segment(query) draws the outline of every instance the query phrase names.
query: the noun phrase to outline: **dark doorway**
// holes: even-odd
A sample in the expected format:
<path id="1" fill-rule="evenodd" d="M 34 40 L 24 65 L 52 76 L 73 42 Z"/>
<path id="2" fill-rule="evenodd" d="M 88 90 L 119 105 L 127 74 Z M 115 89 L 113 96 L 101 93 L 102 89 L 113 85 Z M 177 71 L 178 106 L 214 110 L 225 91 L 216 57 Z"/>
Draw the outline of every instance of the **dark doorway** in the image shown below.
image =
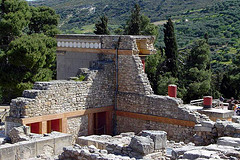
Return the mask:
<path id="1" fill-rule="evenodd" d="M 106 128 L 107 130 L 106 126 L 107 128 L 106 123 L 106 112 L 100 112 L 98 113 L 94 113 L 94 134 L 99 135 L 106 134 Z"/>

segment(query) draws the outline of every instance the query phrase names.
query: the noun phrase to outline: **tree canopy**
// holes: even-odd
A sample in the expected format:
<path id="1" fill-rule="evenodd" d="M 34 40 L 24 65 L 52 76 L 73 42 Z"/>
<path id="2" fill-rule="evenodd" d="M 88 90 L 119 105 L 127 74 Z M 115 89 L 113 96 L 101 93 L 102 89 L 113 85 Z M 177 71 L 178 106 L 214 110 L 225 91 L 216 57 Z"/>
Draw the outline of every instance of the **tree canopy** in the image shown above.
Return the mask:
<path id="1" fill-rule="evenodd" d="M 30 89 L 35 81 L 41 81 L 50 80 L 54 76 L 55 60 L 56 40 L 53 38 L 55 34 L 59 32 L 57 26 L 59 17 L 54 10 L 48 7 L 29 7 L 26 1 L 18 0 L 5 0 L 1 2 L 0 36 L 0 76 L 0 85 L 2 96 L 2 102 L 9 102 L 13 98 L 21 95 L 22 91 L 26 89 Z"/>
<path id="2" fill-rule="evenodd" d="M 164 40 L 165 46 L 166 64 L 167 72 L 171 72 L 174 77 L 177 77 L 178 71 L 178 49 L 176 41 L 176 39 L 174 31 L 174 26 L 172 20 L 169 18 L 166 24 L 164 24 Z"/>
<path id="3" fill-rule="evenodd" d="M 109 35 L 110 33 L 108 27 L 108 17 L 107 19 L 106 15 L 100 17 L 100 21 L 97 21 L 99 22 L 95 24 L 95 28 L 96 28 L 94 32 L 96 34 L 102 35 L 106 34 L 104 35 Z"/>

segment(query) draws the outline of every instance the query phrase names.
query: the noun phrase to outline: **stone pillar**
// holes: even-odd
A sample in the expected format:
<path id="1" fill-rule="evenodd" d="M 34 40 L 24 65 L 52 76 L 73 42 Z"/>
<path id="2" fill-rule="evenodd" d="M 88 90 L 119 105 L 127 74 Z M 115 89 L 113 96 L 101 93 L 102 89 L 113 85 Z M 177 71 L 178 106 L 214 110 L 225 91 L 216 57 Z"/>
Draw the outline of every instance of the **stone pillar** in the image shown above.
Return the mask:
<path id="1" fill-rule="evenodd" d="M 204 99 L 203 103 L 203 107 L 204 109 L 208 109 L 212 108 L 212 96 L 204 96 L 204 98 L 202 99 Z"/>
<path id="2" fill-rule="evenodd" d="M 176 85 L 172 85 L 172 84 L 168 86 L 168 96 L 171 97 L 176 98 L 177 96 L 177 86 Z"/>

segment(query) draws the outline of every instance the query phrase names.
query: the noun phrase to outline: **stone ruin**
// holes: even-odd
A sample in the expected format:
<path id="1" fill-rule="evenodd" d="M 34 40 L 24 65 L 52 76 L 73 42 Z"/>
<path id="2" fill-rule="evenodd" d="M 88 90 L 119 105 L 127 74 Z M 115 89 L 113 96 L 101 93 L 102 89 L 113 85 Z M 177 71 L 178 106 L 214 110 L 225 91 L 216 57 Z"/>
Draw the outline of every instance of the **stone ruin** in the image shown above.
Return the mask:
<path id="1" fill-rule="evenodd" d="M 10 106 L 9 116 L 6 117 L 5 128 L 5 132 L 6 136 L 10 137 L 13 127 L 28 126 L 31 133 L 46 135 L 54 131 L 71 134 L 72 136 L 71 143 L 79 142 L 79 137 L 90 135 L 114 135 L 123 133 L 130 132 L 138 133 L 147 130 L 160 130 L 166 132 L 167 139 L 186 144 L 193 142 L 197 145 L 208 145 L 212 143 L 217 143 L 220 137 L 228 136 L 238 138 L 240 137 L 240 126 L 238 118 L 233 119 L 234 123 L 222 120 L 211 121 L 209 117 L 194 110 L 183 104 L 182 100 L 174 97 L 154 95 L 146 74 L 144 73 L 145 57 L 156 52 L 153 46 L 154 37 L 150 36 L 131 36 L 127 35 L 119 36 L 89 35 L 57 35 L 57 80 L 48 82 L 36 82 L 32 90 L 24 90 L 23 96 L 12 100 Z M 121 148 L 121 155 L 132 157 L 131 150 L 139 151 L 139 148 L 134 148 L 130 143 L 123 147 L 112 145 L 112 150 L 118 152 Z M 83 149 L 90 149 L 77 146 L 75 154 Z M 63 154 L 72 152 L 71 147 L 65 149 Z M 21 135 L 18 139 L 28 140 L 28 136 Z M 97 149 L 106 150 L 111 154 L 113 153 L 106 148 L 99 148 Z M 178 154 L 183 159 L 185 152 L 182 152 Z M 159 144 L 154 142 L 154 147 Z M 98 151 L 99 154 L 106 151 Z"/>

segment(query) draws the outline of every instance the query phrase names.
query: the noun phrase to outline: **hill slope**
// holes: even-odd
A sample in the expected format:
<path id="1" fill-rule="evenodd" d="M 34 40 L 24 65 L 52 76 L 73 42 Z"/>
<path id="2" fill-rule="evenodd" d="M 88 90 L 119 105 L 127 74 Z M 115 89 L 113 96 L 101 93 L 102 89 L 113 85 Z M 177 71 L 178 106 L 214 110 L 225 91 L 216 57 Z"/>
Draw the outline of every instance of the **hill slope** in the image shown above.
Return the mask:
<path id="1" fill-rule="evenodd" d="M 202 1 L 196 0 L 157 0 L 159 1 L 153 0 L 128 0 L 130 1 L 122 0 L 115 1 L 109 0 L 49 0 L 38 0 L 35 2 L 30 2 L 34 5 L 46 5 L 54 8 L 61 17 L 61 23 L 60 28 L 64 31 L 69 30 L 73 28 L 80 28 L 86 25 L 94 24 L 100 15 L 106 14 L 109 18 L 111 24 L 118 25 L 125 24 L 128 18 L 135 3 L 139 3 L 143 14 L 147 15 L 151 20 L 153 22 L 157 21 L 164 20 L 170 16 L 174 16 L 179 15 L 189 10 L 197 10 L 216 3 L 224 0 L 200 0 Z"/>

